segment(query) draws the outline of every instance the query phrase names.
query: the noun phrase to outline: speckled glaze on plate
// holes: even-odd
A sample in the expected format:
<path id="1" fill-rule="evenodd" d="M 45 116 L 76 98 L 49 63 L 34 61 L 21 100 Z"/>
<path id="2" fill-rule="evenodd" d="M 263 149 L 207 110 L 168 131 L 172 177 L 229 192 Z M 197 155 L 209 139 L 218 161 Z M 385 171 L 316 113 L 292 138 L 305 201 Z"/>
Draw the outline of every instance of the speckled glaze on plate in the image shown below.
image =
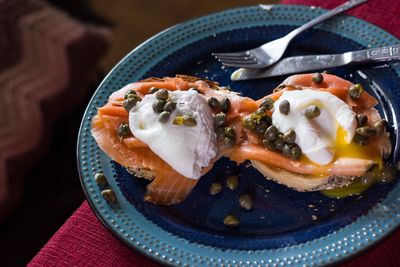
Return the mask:
<path id="1" fill-rule="evenodd" d="M 94 211 L 107 228 L 130 247 L 159 262 L 173 265 L 194 266 L 227 265 L 247 266 L 264 265 L 278 266 L 319 265 L 339 262 L 371 246 L 395 229 L 400 224 L 400 185 L 396 182 L 389 184 L 376 184 L 362 195 L 338 200 L 328 198 L 319 193 L 300 193 L 264 179 L 256 170 L 244 164 L 238 166 L 226 159 L 219 160 L 211 171 L 203 177 L 192 193 L 183 203 L 169 207 L 158 206 L 143 201 L 146 181 L 134 178 L 101 151 L 90 134 L 90 122 L 98 107 L 104 104 L 110 94 L 128 83 L 152 76 L 159 77 L 183 74 L 193 75 L 217 81 L 245 95 L 256 99 L 271 92 L 285 77 L 244 82 L 231 82 L 229 78 L 233 69 L 225 68 L 210 56 L 211 52 L 244 50 L 284 35 L 296 27 L 326 11 L 319 9 L 300 6 L 276 5 L 264 10 L 257 6 L 229 10 L 182 23 L 157 35 L 135 49 L 119 62 L 103 81 L 89 103 L 82 122 L 77 147 L 78 164 L 83 188 Z M 398 40 L 381 29 L 353 17 L 343 16 L 332 20 L 318 28 L 307 32 L 292 42 L 285 56 L 324 53 L 337 53 L 364 48 L 399 44 Z M 362 69 L 346 68 L 332 69 L 332 73 L 355 82 L 359 82 L 380 101 L 379 110 L 392 126 L 391 131 L 394 152 L 389 161 L 396 161 L 398 157 L 398 120 L 400 97 L 400 67 L 394 64 L 377 67 L 366 67 Z M 94 181 L 94 174 L 100 171 L 107 176 L 110 188 L 116 192 L 117 204 L 110 205 L 102 198 L 101 189 Z M 229 175 L 237 175 L 240 180 L 239 187 L 234 191 L 224 188 L 220 194 L 211 197 L 208 192 L 211 183 L 216 180 L 223 183 Z M 253 209 L 249 211 L 240 210 L 237 199 L 244 192 L 254 197 Z M 239 228 L 227 228 L 221 221 L 229 213 L 237 214 L 241 222 Z"/>

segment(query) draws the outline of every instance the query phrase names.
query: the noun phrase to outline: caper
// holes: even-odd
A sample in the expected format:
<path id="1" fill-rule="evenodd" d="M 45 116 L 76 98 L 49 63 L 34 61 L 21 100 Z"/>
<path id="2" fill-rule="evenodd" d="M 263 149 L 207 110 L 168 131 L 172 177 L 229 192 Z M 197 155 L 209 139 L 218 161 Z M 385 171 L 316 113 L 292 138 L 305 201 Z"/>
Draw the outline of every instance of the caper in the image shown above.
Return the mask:
<path id="1" fill-rule="evenodd" d="M 225 130 L 223 126 L 222 126 L 215 128 L 216 135 L 218 140 L 222 141 L 223 139 L 224 141 L 225 135 Z"/>
<path id="2" fill-rule="evenodd" d="M 312 78 L 312 81 L 318 84 L 322 83 L 322 82 L 324 78 L 322 74 L 320 73 L 315 73 Z"/>
<path id="3" fill-rule="evenodd" d="M 357 120 L 358 127 L 361 127 L 367 124 L 368 120 L 368 117 L 364 114 L 360 113 L 362 114 L 357 114 L 356 118 Z"/>
<path id="4" fill-rule="evenodd" d="M 233 227 L 237 227 L 240 223 L 239 219 L 234 215 L 230 214 L 228 215 L 224 218 L 223 222 L 226 226 Z"/>
<path id="5" fill-rule="evenodd" d="M 123 106 L 128 112 L 137 104 L 138 100 L 135 98 L 130 98 L 123 101 Z"/>
<path id="6" fill-rule="evenodd" d="M 231 176 L 230 175 L 226 181 L 226 185 L 230 190 L 234 190 L 237 189 L 238 185 L 239 185 L 239 181 L 238 176 L 234 175 Z"/>
<path id="7" fill-rule="evenodd" d="M 290 104 L 287 100 L 283 100 L 279 105 L 279 110 L 282 114 L 287 115 L 289 113 L 290 109 Z"/>
<path id="8" fill-rule="evenodd" d="M 152 87 L 150 88 L 148 93 L 151 94 L 153 94 L 159 90 L 160 89 L 156 87 Z"/>
<path id="9" fill-rule="evenodd" d="M 262 142 L 264 146 L 270 150 L 275 150 L 275 146 L 274 141 L 269 140 L 267 139 L 263 139 Z"/>
<path id="10" fill-rule="evenodd" d="M 130 133 L 129 125 L 127 124 L 120 124 L 120 125 L 117 130 L 117 134 L 119 138 L 122 138 L 126 136 Z"/>
<path id="11" fill-rule="evenodd" d="M 221 107 L 222 112 L 227 113 L 228 113 L 229 110 L 231 105 L 230 100 L 227 98 L 225 98 L 222 100 Z"/>
<path id="12" fill-rule="evenodd" d="M 114 192 L 110 189 L 106 189 L 101 192 L 101 193 L 103 197 L 107 202 L 111 203 L 115 203 L 116 201 L 116 196 Z"/>
<path id="13" fill-rule="evenodd" d="M 216 109 L 220 108 L 221 105 L 219 101 L 214 97 L 212 97 L 208 99 L 207 102 L 210 107 L 214 109 Z"/>
<path id="14" fill-rule="evenodd" d="M 269 124 L 267 125 L 271 125 L 272 123 L 272 117 L 268 115 L 267 115 L 261 119 Z"/>
<path id="15" fill-rule="evenodd" d="M 283 136 L 283 140 L 287 143 L 291 144 L 295 142 L 296 138 L 296 132 L 294 130 L 290 130 L 286 132 Z"/>
<path id="16" fill-rule="evenodd" d="M 225 127 L 224 130 L 224 135 L 227 137 L 234 138 L 235 136 L 235 132 L 233 128 L 231 127 Z"/>
<path id="17" fill-rule="evenodd" d="M 357 144 L 361 146 L 366 145 L 368 142 L 368 137 L 358 134 L 355 134 L 352 141 Z"/>
<path id="18" fill-rule="evenodd" d="M 386 120 L 381 120 L 377 121 L 374 125 L 374 126 L 377 130 L 377 134 L 378 136 L 380 135 L 386 130 L 387 122 Z"/>
<path id="19" fill-rule="evenodd" d="M 357 127 L 356 132 L 357 134 L 368 137 L 372 136 L 376 136 L 378 135 L 378 131 L 377 128 L 366 126 L 358 128 Z"/>
<path id="20" fill-rule="evenodd" d="M 94 177 L 95 178 L 95 182 L 100 186 L 106 186 L 108 182 L 107 183 L 107 179 L 106 176 L 102 173 L 96 173 Z"/>
<path id="21" fill-rule="evenodd" d="M 358 99 L 363 91 L 364 91 L 363 86 L 362 88 L 361 84 L 358 83 L 353 85 L 349 88 L 349 94 L 350 98 L 354 99 Z"/>
<path id="22" fill-rule="evenodd" d="M 312 106 L 308 106 L 305 111 L 305 116 L 309 119 L 311 119 L 319 116 L 320 115 L 320 111 L 319 107 L 315 105 L 310 105 Z"/>
<path id="23" fill-rule="evenodd" d="M 173 124 L 176 125 L 183 125 L 184 121 L 184 120 L 183 116 L 176 116 L 173 120 Z"/>
<path id="24" fill-rule="evenodd" d="M 294 144 L 291 149 L 291 152 L 290 157 L 295 160 L 299 159 L 301 157 L 302 153 L 301 148 L 296 144 Z"/>
<path id="25" fill-rule="evenodd" d="M 235 144 L 236 143 L 234 138 L 226 137 L 224 139 L 224 145 L 228 148 L 232 148 Z"/>
<path id="26" fill-rule="evenodd" d="M 183 123 L 185 126 L 192 127 L 196 126 L 197 124 L 196 120 L 193 117 L 186 115 L 184 116 L 183 117 Z"/>
<path id="27" fill-rule="evenodd" d="M 216 127 L 223 126 L 226 124 L 227 119 L 227 115 L 225 113 L 221 112 L 217 114 L 214 117 Z"/>
<path id="28" fill-rule="evenodd" d="M 156 94 L 156 98 L 160 100 L 167 100 L 168 98 L 168 94 L 169 96 L 168 90 L 165 89 L 161 89 L 157 91 Z"/>
<path id="29" fill-rule="evenodd" d="M 256 126 L 256 121 L 254 121 L 251 117 L 251 115 L 247 115 L 249 116 L 245 116 L 242 121 L 242 124 L 244 128 L 250 130 L 254 130 Z"/>
<path id="30" fill-rule="evenodd" d="M 255 132 L 262 134 L 264 134 L 266 130 L 267 130 L 270 125 L 270 124 L 269 120 L 263 119 L 261 120 L 256 122 Z M 269 116 L 268 118 L 270 118 Z"/>
<path id="31" fill-rule="evenodd" d="M 161 113 L 163 110 L 166 103 L 166 101 L 164 100 L 155 100 L 152 105 L 153 110 L 157 113 Z"/>
<path id="32" fill-rule="evenodd" d="M 212 183 L 210 188 L 209 190 L 209 194 L 214 195 L 218 194 L 222 189 L 222 185 L 219 183 Z"/>
<path id="33" fill-rule="evenodd" d="M 272 98 L 268 97 L 266 98 L 265 98 L 260 106 L 261 107 L 265 107 L 267 111 L 268 110 L 271 110 L 273 108 L 274 104 L 274 100 Z"/>
<path id="34" fill-rule="evenodd" d="M 283 148 L 285 144 L 283 138 L 279 136 L 278 136 L 276 140 L 275 141 L 274 145 L 276 150 L 281 151 L 282 151 Z"/>
<path id="35" fill-rule="evenodd" d="M 124 96 L 125 99 L 140 98 L 140 97 L 135 94 L 129 94 Z"/>
<path id="36" fill-rule="evenodd" d="M 272 141 L 276 140 L 276 139 L 278 136 L 279 131 L 278 130 L 274 125 L 270 125 L 272 126 L 269 126 L 265 132 L 264 136 L 266 140 Z"/>
<path id="37" fill-rule="evenodd" d="M 282 149 L 282 153 L 284 156 L 289 157 L 291 156 L 291 149 L 290 145 L 286 144 L 284 144 Z"/>
<path id="38" fill-rule="evenodd" d="M 169 119 L 170 115 L 170 112 L 166 111 L 162 111 L 164 112 L 161 112 L 159 117 L 158 120 L 158 121 L 162 123 L 166 123 Z"/>
<path id="39" fill-rule="evenodd" d="M 251 114 L 250 115 L 250 116 L 253 120 L 258 121 L 262 119 L 266 116 L 265 111 L 263 108 L 260 108 L 258 109 Z"/>
<path id="40" fill-rule="evenodd" d="M 124 99 L 128 99 L 133 97 L 133 95 L 137 95 L 137 94 L 136 92 L 132 90 L 128 90 L 124 95 Z"/>
<path id="41" fill-rule="evenodd" d="M 247 210 L 253 209 L 252 208 L 253 204 L 253 200 L 252 199 L 249 195 L 245 194 L 239 197 L 239 203 L 241 207 Z"/>
<path id="42" fill-rule="evenodd" d="M 171 113 L 175 110 L 177 104 L 176 102 L 168 101 L 163 108 L 164 111 L 167 111 Z"/>

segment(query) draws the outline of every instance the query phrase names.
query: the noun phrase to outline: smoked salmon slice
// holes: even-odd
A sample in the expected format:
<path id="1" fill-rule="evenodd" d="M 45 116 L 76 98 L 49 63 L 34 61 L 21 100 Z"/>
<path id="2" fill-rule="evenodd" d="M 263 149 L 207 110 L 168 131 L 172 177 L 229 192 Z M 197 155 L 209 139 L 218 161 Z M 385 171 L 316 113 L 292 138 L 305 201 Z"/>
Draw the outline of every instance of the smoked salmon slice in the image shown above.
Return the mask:
<path id="1" fill-rule="evenodd" d="M 147 187 L 146 200 L 157 204 L 170 205 L 183 201 L 197 183 L 198 180 L 186 178 L 178 173 L 160 158 L 150 150 L 147 146 L 139 145 L 142 142 L 132 136 L 123 143 L 117 136 L 116 129 L 106 128 L 107 123 L 101 115 L 97 115 L 93 118 L 92 125 L 92 135 L 102 150 L 115 161 L 124 166 L 134 169 L 136 168 L 150 170 L 154 173 L 154 179 Z M 134 138 L 138 141 L 133 141 Z"/>
<path id="2" fill-rule="evenodd" d="M 148 93 L 151 87 L 164 88 L 171 91 L 178 90 L 187 90 L 191 88 L 196 88 L 204 94 L 209 95 L 221 96 L 222 92 L 214 93 L 211 87 L 217 84 L 212 82 L 200 81 L 196 78 L 188 76 L 179 76 L 174 78 L 167 77 L 162 79 L 154 78 L 147 79 L 139 82 L 129 84 L 110 95 L 108 103 L 98 109 L 98 113 L 92 118 L 92 135 L 101 149 L 116 162 L 132 170 L 147 170 L 146 174 L 151 173 L 151 177 L 144 177 L 153 180 L 146 186 L 146 191 L 145 200 L 157 204 L 166 205 L 170 205 L 182 202 L 197 184 L 198 180 L 185 177 L 180 174 L 159 157 L 144 143 L 132 136 L 120 139 L 117 134 L 117 130 L 120 125 L 124 123 L 128 123 L 128 112 L 123 108 L 122 103 L 125 93 L 130 90 L 134 90 L 137 94 L 142 96 Z M 247 111 L 251 111 L 257 108 L 257 104 L 252 100 L 247 98 L 242 101 L 237 100 L 232 102 L 232 110 Z M 203 172 L 206 172 L 213 166 L 211 165 Z"/>

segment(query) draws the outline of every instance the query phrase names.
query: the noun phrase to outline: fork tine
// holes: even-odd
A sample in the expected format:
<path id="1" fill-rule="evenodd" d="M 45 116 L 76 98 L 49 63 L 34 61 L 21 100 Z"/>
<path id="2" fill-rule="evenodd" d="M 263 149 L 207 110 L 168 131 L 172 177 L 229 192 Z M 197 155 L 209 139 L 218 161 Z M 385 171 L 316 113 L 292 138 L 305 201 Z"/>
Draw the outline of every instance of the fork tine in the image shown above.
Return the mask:
<path id="1" fill-rule="evenodd" d="M 234 63 L 228 63 L 222 62 L 223 65 L 228 67 L 232 67 L 247 68 L 260 68 L 260 65 L 256 63 L 247 63 L 249 64 L 243 63 L 238 64 Z"/>
<path id="2" fill-rule="evenodd" d="M 250 53 L 247 51 L 243 51 L 241 52 L 225 53 L 213 53 L 211 54 L 215 57 L 243 57 L 248 55 Z"/>
<path id="3" fill-rule="evenodd" d="M 240 56 L 242 57 L 234 56 L 216 56 L 215 58 L 223 60 L 247 60 L 252 58 L 254 58 L 249 55 L 245 55 L 247 56 Z"/>
<path id="4" fill-rule="evenodd" d="M 245 58 L 241 59 L 218 59 L 221 63 L 226 64 L 224 63 L 231 64 L 254 64 L 258 62 L 256 59 L 252 58 Z"/>

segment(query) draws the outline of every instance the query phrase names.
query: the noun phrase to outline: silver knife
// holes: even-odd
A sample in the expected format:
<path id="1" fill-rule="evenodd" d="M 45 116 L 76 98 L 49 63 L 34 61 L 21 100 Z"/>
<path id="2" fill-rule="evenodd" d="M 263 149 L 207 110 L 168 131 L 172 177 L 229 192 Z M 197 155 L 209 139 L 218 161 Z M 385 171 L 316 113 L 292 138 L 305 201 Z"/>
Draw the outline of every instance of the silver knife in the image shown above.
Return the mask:
<path id="1" fill-rule="evenodd" d="M 385 62 L 393 60 L 400 60 L 400 45 L 394 45 L 392 46 L 382 47 L 348 52 L 341 54 L 335 54 L 313 55 L 288 57 L 281 60 L 270 67 L 263 69 L 249 69 L 241 68 L 235 71 L 231 75 L 231 80 L 235 81 L 256 79 L 305 72 L 309 71 L 322 70 L 337 67 L 344 66 L 377 62 Z"/>

